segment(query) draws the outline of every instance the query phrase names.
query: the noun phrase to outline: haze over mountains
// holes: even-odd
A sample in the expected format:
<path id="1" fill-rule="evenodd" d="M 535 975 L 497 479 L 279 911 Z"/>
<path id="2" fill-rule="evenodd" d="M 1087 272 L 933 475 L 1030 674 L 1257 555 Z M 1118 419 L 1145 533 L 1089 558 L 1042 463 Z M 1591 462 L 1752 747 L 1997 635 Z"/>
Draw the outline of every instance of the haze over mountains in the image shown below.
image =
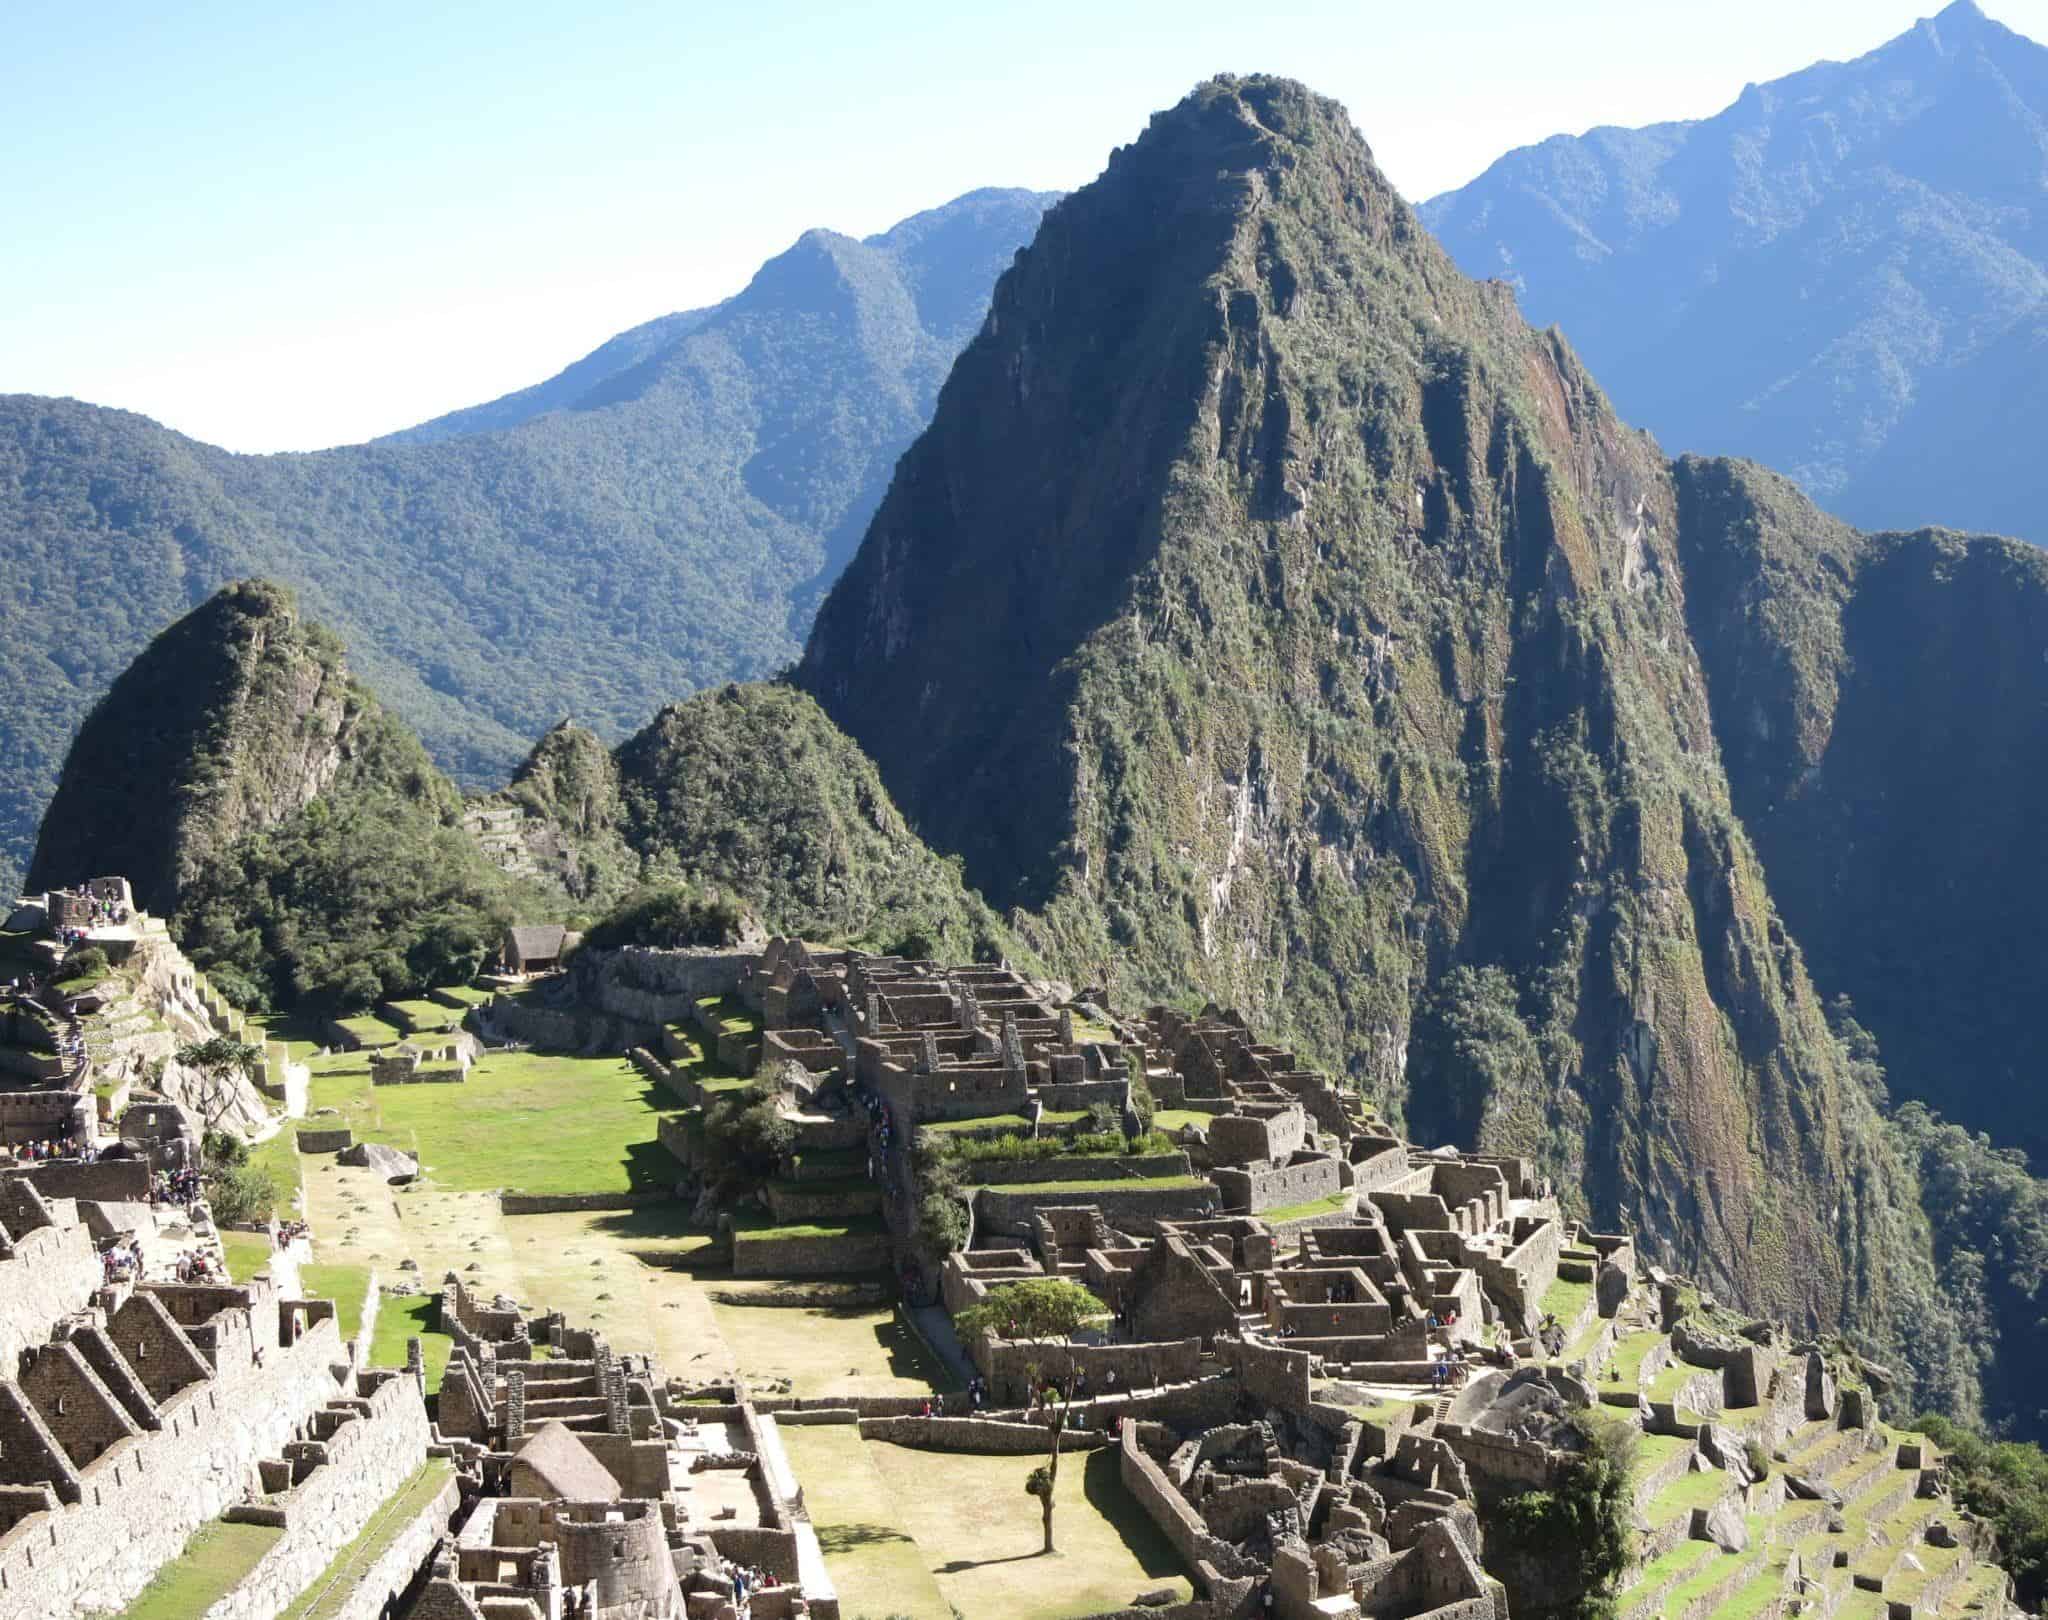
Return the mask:
<path id="1" fill-rule="evenodd" d="M 540 386 L 368 445 L 304 455 L 238 456 L 198 443 L 127 412 L 29 396 L 0 396 L 0 758 L 0 879 L 17 875 L 74 728 L 147 639 L 226 580 L 257 572 L 295 586 L 313 614 L 348 637 L 357 666 L 461 783 L 497 786 L 547 726 L 570 714 L 611 738 L 643 725 L 663 703 L 714 681 L 768 673 L 796 656 L 817 598 L 851 553 L 899 454 L 924 421 L 953 356 L 978 325 L 994 276 L 1032 232 L 1047 197 L 1020 191 L 977 191 L 865 241 L 813 230 L 728 301 L 635 328 Z"/>
<path id="2" fill-rule="evenodd" d="M 1506 155 L 1471 184 L 1425 203 L 1419 213 L 1468 274 L 1509 280 L 1531 322 L 1559 325 L 1630 419 L 1654 432 L 1666 451 L 1750 456 L 1794 477 L 1827 509 L 1868 528 L 1937 523 L 2048 541 L 2048 466 L 2039 452 L 2048 370 L 2048 49 L 1987 18 L 1970 0 L 1961 0 L 1868 55 L 1750 87 L 1712 119 L 1557 137 Z"/>

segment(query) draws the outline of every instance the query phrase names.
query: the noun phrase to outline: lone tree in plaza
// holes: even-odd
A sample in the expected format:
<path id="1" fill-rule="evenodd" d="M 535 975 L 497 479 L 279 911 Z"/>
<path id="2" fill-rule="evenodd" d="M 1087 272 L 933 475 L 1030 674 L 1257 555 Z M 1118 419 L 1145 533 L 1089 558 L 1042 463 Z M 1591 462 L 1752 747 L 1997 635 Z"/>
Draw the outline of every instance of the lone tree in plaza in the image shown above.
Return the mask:
<path id="1" fill-rule="evenodd" d="M 1000 1338 L 1069 1341 L 1072 1332 L 1106 1312 L 1102 1302 L 1085 1287 L 1062 1278 L 1044 1278 L 1005 1284 L 990 1290 L 981 1302 L 956 1315 L 955 1326 L 966 1337 L 986 1332 Z M 1026 1493 L 1039 1499 L 1042 1510 L 1045 1554 L 1054 1552 L 1053 1516 L 1060 1455 L 1060 1438 L 1069 1417 L 1072 1377 L 1047 1400 L 1049 1448 L 1048 1459 L 1033 1470 L 1025 1484 Z M 1035 1383 L 1038 1368 L 1028 1368 Z"/>

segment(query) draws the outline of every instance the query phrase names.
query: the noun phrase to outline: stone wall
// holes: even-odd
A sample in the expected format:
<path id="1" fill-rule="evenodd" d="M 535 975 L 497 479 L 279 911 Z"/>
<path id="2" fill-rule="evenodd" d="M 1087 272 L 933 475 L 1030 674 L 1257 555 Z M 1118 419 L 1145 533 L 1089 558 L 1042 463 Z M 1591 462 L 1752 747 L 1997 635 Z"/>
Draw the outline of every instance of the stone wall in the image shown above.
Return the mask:
<path id="1" fill-rule="evenodd" d="M 304 1154 L 321 1154 L 344 1151 L 355 1144 L 351 1127 L 301 1129 L 297 1134 L 297 1150 Z"/>
<path id="2" fill-rule="evenodd" d="M 939 1451 L 1005 1455 L 1046 1454 L 1049 1447 L 1044 1425 L 991 1418 L 914 1415 L 858 1419 L 862 1440 L 884 1440 L 914 1448 Z M 1062 1433 L 1060 1448 L 1063 1454 L 1091 1450 L 1110 1443 L 1111 1436 L 1101 1430 L 1070 1427 Z"/>
<path id="3" fill-rule="evenodd" d="M 1263 1574 L 1263 1568 L 1228 1543 L 1216 1538 L 1162 1469 L 1140 1448 L 1134 1427 L 1127 1425 L 1121 1435 L 1119 1459 L 1121 1481 L 1174 1548 L 1187 1572 L 1194 1576 L 1205 1562 L 1226 1576 Z"/>
<path id="4" fill-rule="evenodd" d="M 1217 1213 L 1218 1195 L 1212 1186 L 1148 1188 L 1144 1183 L 1071 1192 L 981 1190 L 976 1196 L 977 1231 L 1030 1238 L 1036 1209 L 1050 1205 L 1096 1205 L 1113 1227 L 1140 1236 L 1152 1234 L 1161 1220 L 1191 1219 Z"/>
<path id="5" fill-rule="evenodd" d="M 1232 1370 L 1253 1397 L 1282 1411 L 1300 1413 L 1309 1406 L 1311 1356 L 1305 1351 L 1289 1350 L 1257 1342 L 1227 1338 L 1218 1340 L 1216 1349 L 1219 1360 Z"/>
<path id="6" fill-rule="evenodd" d="M 460 1483 L 452 1474 L 439 1493 L 396 1535 L 373 1563 L 360 1572 L 352 1566 L 346 1575 L 355 1582 L 349 1594 L 332 1613 L 333 1620 L 383 1620 L 384 1615 L 397 1612 L 398 1602 L 444 1537 L 460 1501 Z"/>
<path id="7" fill-rule="evenodd" d="M 327 1457 L 280 1504 L 285 1516 L 285 1532 L 235 1588 L 206 1611 L 205 1620 L 268 1620 L 305 1590 L 424 1461 L 431 1431 L 416 1381 L 401 1373 L 385 1380 L 364 1404 L 368 1409 L 336 1430 L 325 1443 Z"/>
<path id="8" fill-rule="evenodd" d="M 1064 1384 L 1076 1369 L 1087 1374 L 1094 1393 L 1104 1392 L 1106 1375 L 1114 1369 L 1123 1390 L 1189 1380 L 1200 1377 L 1201 1343 L 1199 1339 L 1095 1345 L 991 1338 L 983 1333 L 969 1347 L 975 1366 L 988 1380 L 996 1399 L 1023 1401 L 1032 1367 L 1041 1379 L 1056 1378 Z"/>
<path id="9" fill-rule="evenodd" d="M 1156 1154 L 1092 1155 L 1046 1158 L 976 1160 L 960 1165 L 961 1178 L 976 1185 L 1020 1185 L 1043 1182 L 1128 1178 L 1134 1180 L 1192 1174 L 1188 1155 L 1183 1151 Z"/>
<path id="10" fill-rule="evenodd" d="M 152 1175 L 144 1162 L 132 1159 L 108 1159 L 88 1163 L 77 1160 L 53 1160 L 22 1166 L 17 1173 L 27 1176 L 46 1200 L 54 1198 L 86 1199 L 101 1202 L 148 1202 Z"/>
<path id="11" fill-rule="evenodd" d="M 22 1350 L 45 1343 L 53 1321 L 83 1308 L 103 1280 L 103 1268 L 83 1225 L 50 1226 L 14 1234 L 11 1257 L 0 1260 L 0 1379 L 12 1375 Z"/>
<path id="12" fill-rule="evenodd" d="M 888 1262 L 888 1242 L 885 1232 L 853 1231 L 842 1235 L 736 1239 L 733 1244 L 733 1275 L 737 1277 L 786 1277 L 836 1275 L 884 1269 Z"/>
<path id="13" fill-rule="evenodd" d="M 122 1609 L 165 1561 L 177 1555 L 192 1531 L 241 1499 L 255 1482 L 257 1460 L 280 1455 L 312 1413 L 343 1392 L 332 1371 L 347 1362 L 333 1321 L 315 1322 L 289 1349 L 277 1346 L 273 1327 L 259 1366 L 247 1354 L 226 1356 L 234 1376 L 195 1384 L 158 1406 L 162 1429 L 122 1442 L 79 1471 L 82 1503 L 21 1523 L 0 1540 L 0 1620 L 41 1620 L 50 1613 Z M 216 1333 L 225 1344 L 248 1337 Z"/>
<path id="14" fill-rule="evenodd" d="M 639 1192 L 545 1195 L 505 1192 L 500 1194 L 501 1213 L 508 1215 L 530 1215 L 576 1211 L 624 1210 L 673 1201 L 673 1192 L 651 1190 Z"/>
<path id="15" fill-rule="evenodd" d="M 1335 1196 L 1344 1190 L 1342 1164 L 1334 1157 L 1320 1156 L 1283 1166 L 1252 1168 L 1220 1168 L 1211 1173 L 1231 1210 L 1255 1215 L 1273 1209 Z"/>

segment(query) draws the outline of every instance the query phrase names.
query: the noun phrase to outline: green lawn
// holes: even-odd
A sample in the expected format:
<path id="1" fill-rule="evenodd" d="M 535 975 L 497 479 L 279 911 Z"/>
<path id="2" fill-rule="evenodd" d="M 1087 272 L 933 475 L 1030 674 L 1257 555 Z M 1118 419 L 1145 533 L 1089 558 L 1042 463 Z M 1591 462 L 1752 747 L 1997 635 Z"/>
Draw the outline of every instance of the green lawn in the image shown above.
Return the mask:
<path id="1" fill-rule="evenodd" d="M 1152 1121 L 1152 1128 L 1163 1131 L 1172 1132 L 1191 1126 L 1206 1135 L 1210 1123 L 1214 1116 L 1206 1112 L 1188 1109 L 1162 1109 L 1155 1112 Z"/>
<path id="2" fill-rule="evenodd" d="M 396 1017 L 403 1028 L 415 1032 L 437 1032 L 453 1029 L 460 1024 L 465 1014 L 463 1009 L 452 1008 L 430 1000 L 403 1000 L 386 1003 L 386 1009 Z"/>
<path id="3" fill-rule="evenodd" d="M 418 1154 L 424 1177 L 441 1191 L 517 1190 L 537 1194 L 608 1193 L 673 1188 L 675 1162 L 655 1141 L 659 1114 L 680 1111 L 673 1094 L 620 1057 L 584 1058 L 554 1054 L 486 1052 L 463 1083 L 372 1087 L 361 1058 L 342 1057 L 315 1064 L 311 1089 L 314 1106 L 335 1106 L 359 1139 L 390 1143 Z"/>
<path id="4" fill-rule="evenodd" d="M 337 1026 L 351 1035 L 365 1047 L 373 1049 L 397 1044 L 402 1038 L 402 1032 L 380 1018 L 366 1014 L 336 1021 Z"/>
<path id="5" fill-rule="evenodd" d="M 220 1237 L 231 1282 L 245 1283 L 268 1267 L 273 1247 L 268 1233 L 221 1230 Z"/>
<path id="6" fill-rule="evenodd" d="M 841 1236 L 883 1232 L 884 1226 L 880 1216 L 853 1217 L 842 1221 L 774 1225 L 770 1216 L 757 1213 L 736 1213 L 733 1217 L 733 1235 L 736 1242 Z"/>
<path id="7" fill-rule="evenodd" d="M 1323 1198 L 1284 1206 L 1259 1212 L 1258 1218 L 1269 1223 L 1281 1223 L 1304 1218 L 1342 1212 L 1350 1207 L 1352 1195 L 1347 1192 Z"/>
<path id="8" fill-rule="evenodd" d="M 165 1564 L 123 1613 L 123 1620 L 195 1620 L 242 1581 L 284 1533 L 279 1528 L 214 1521 L 196 1531 L 178 1557 Z"/>
<path id="9" fill-rule="evenodd" d="M 428 1293 L 415 1296 L 387 1296 L 382 1300 L 372 1335 L 368 1361 L 371 1366 L 403 1368 L 406 1364 L 408 1340 L 417 1336 L 422 1342 L 428 1394 L 438 1393 L 453 1344 L 452 1336 L 440 1329 L 440 1294 Z"/>
<path id="10" fill-rule="evenodd" d="M 999 1131 L 1012 1130 L 1021 1132 L 1030 1129 L 1030 1121 L 1023 1116 L 1015 1114 L 1000 1114 L 979 1118 L 942 1121 L 919 1124 L 919 1129 L 944 1134 L 990 1130 Z"/>
<path id="11" fill-rule="evenodd" d="M 1595 1293 L 1594 1284 L 1587 1282 L 1577 1282 L 1560 1277 L 1555 1279 L 1542 1298 L 1538 1313 L 1554 1314 L 1562 1324 L 1568 1327 L 1573 1324 Z"/>
<path id="12" fill-rule="evenodd" d="M 889 1493 L 854 1425 L 781 1427 L 782 1441 L 798 1479 L 845 1615 L 857 1617 L 901 1616 L 905 1620 L 951 1620 L 952 1613 L 927 1565 L 923 1551 L 896 1519 Z"/>
<path id="13" fill-rule="evenodd" d="M 369 1280 L 368 1267 L 347 1264 L 307 1263 L 300 1267 L 302 1297 L 332 1299 L 336 1306 L 338 1327 L 343 1341 L 355 1339 L 360 1333 L 364 1302 Z"/>
<path id="14" fill-rule="evenodd" d="M 412 1477 L 375 1511 L 360 1533 L 336 1555 L 329 1565 L 281 1616 L 279 1620 L 321 1620 L 339 1612 L 374 1564 L 403 1530 L 427 1507 L 452 1475 L 452 1462 L 443 1458 L 428 1458 Z"/>
<path id="15" fill-rule="evenodd" d="M 251 1149 L 250 1163 L 268 1174 L 278 1191 L 278 1200 L 274 1213 L 281 1218 L 297 1214 L 301 1206 L 301 1180 L 295 1128 L 288 1122 L 269 1138 Z"/>
<path id="16" fill-rule="evenodd" d="M 473 986 L 447 986 L 435 988 L 430 994 L 435 1001 L 459 1003 L 464 1008 L 478 1007 L 489 1004 L 495 992 Z"/>

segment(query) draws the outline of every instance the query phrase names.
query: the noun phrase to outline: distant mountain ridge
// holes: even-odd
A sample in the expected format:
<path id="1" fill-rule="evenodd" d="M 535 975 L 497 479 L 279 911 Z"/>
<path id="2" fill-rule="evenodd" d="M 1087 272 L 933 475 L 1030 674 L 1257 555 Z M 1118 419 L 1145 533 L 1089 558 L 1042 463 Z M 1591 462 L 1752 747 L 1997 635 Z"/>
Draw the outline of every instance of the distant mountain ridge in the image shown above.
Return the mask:
<path id="1" fill-rule="evenodd" d="M 374 443 L 311 454 L 238 457 L 127 412 L 32 396 L 0 396 L 0 826 L 0 884 L 17 877 L 75 726 L 151 636 L 229 580 L 258 574 L 292 587 L 310 617 L 346 636 L 355 665 L 461 783 L 499 785 L 544 730 L 568 714 L 612 741 L 644 725 L 660 706 L 724 680 L 766 675 L 796 657 L 817 599 L 852 551 L 900 453 L 924 422 L 954 354 L 978 326 L 993 278 L 1035 229 L 1045 194 L 984 189 L 862 241 L 814 230 L 768 264 L 733 299 L 635 327 L 547 382 Z"/>
<path id="2" fill-rule="evenodd" d="M 1747 88 L 1729 108 L 1705 120 L 1559 136 L 1505 155 L 1471 184 L 1422 204 L 1419 214 L 1469 275 L 1507 279 L 1533 323 L 1559 325 L 1626 415 L 1655 433 L 1666 451 L 1752 457 L 1794 477 L 1825 507 L 1866 528 L 1912 528 L 1932 522 L 2048 542 L 2048 459 L 2039 454 L 2041 411 L 2048 406 L 2048 50 L 1961 0 L 1873 52 Z"/>

